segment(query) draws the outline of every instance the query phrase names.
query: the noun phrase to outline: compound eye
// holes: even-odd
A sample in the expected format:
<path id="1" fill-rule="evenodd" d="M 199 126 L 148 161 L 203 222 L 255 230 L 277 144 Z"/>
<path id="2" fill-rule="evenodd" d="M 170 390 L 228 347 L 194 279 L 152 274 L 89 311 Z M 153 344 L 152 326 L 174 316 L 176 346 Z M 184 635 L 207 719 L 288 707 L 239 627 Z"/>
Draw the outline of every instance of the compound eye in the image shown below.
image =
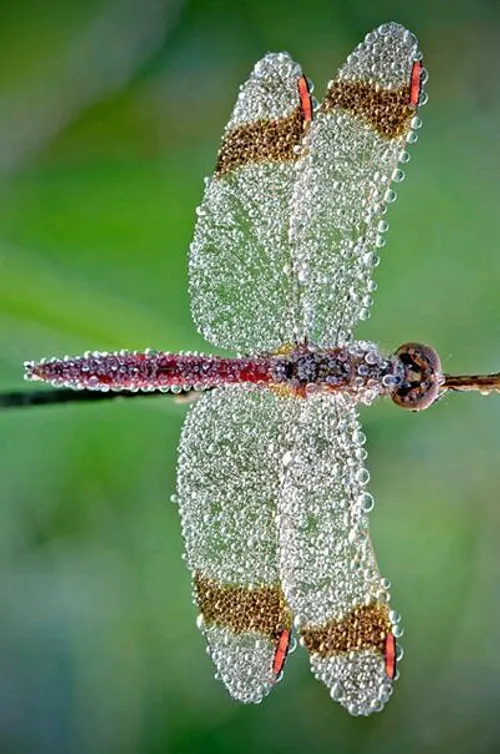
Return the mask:
<path id="1" fill-rule="evenodd" d="M 402 366 L 401 382 L 391 396 L 392 400 L 399 406 L 414 411 L 419 411 L 429 407 L 439 397 L 439 389 L 443 381 L 443 377 L 441 363 L 437 352 L 431 347 L 416 343 L 408 343 L 400 346 L 394 355 L 400 362 Z"/>

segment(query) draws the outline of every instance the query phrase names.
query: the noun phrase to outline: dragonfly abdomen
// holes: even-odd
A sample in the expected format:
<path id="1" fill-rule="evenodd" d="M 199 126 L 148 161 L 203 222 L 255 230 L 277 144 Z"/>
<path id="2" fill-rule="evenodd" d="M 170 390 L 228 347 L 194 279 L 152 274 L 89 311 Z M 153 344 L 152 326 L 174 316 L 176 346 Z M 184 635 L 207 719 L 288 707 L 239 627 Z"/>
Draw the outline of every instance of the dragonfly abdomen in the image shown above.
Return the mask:
<path id="1" fill-rule="evenodd" d="M 175 354 L 148 349 L 143 352 L 118 351 L 113 353 L 101 352 L 88 352 L 82 356 L 25 363 L 25 379 L 48 382 L 57 386 L 103 391 L 116 390 L 139 391 L 161 391 L 204 390 L 219 386 L 242 383 L 264 384 L 272 382 L 271 358 L 267 357 L 244 357 L 228 358 L 192 353 L 181 353 Z"/>

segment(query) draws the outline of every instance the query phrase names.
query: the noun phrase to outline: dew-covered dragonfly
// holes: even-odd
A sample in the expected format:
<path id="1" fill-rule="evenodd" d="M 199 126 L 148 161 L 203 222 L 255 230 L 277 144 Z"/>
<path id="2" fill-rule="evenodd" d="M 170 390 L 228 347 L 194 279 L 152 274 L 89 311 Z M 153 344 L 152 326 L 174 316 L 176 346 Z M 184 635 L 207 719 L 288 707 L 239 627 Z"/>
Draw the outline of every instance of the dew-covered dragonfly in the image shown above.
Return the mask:
<path id="1" fill-rule="evenodd" d="M 373 343 L 352 339 L 355 323 L 368 318 L 375 285 L 371 278 L 384 242 L 386 208 L 396 197 L 391 185 L 404 177 L 401 165 L 408 161 L 407 144 L 416 141 L 426 76 L 416 38 L 399 24 L 387 23 L 368 34 L 332 80 L 321 103 L 314 101 L 310 82 L 287 53 L 268 54 L 259 61 L 242 87 L 223 137 L 213 177 L 208 178 L 190 250 L 190 289 L 194 321 L 209 343 L 238 352 L 234 359 L 192 353 L 142 352 L 93 353 L 26 364 L 26 378 L 82 391 L 82 396 L 149 391 L 206 393 L 189 410 L 180 441 L 176 496 L 201 629 L 219 677 L 236 700 L 259 703 L 281 677 L 294 632 L 309 655 L 313 672 L 351 714 L 366 715 L 381 709 L 391 694 L 401 650 L 397 642 L 402 632 L 399 615 L 390 607 L 389 583 L 379 571 L 369 535 L 368 518 L 375 502 L 367 487 L 365 439 L 358 420 L 357 406 L 387 395 L 400 407 L 417 411 L 428 407 L 447 390 L 498 390 L 499 376 L 465 377 L 444 375 L 435 350 L 411 342 L 386 355 Z"/>

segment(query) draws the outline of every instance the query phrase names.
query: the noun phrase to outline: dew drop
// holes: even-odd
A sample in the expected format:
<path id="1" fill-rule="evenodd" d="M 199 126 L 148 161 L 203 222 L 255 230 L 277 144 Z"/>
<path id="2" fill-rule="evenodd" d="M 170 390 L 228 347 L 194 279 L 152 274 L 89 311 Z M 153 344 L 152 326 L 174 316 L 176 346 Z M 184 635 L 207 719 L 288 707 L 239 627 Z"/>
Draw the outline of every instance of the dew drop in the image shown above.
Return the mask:
<path id="1" fill-rule="evenodd" d="M 357 482 L 362 485 L 366 485 L 369 481 L 370 479 L 370 475 L 367 469 L 364 468 L 360 468 L 356 473 L 355 477 Z"/>
<path id="2" fill-rule="evenodd" d="M 344 697 L 345 691 L 343 685 L 338 681 L 336 681 L 331 688 L 330 693 L 331 698 L 335 701 L 340 701 Z"/>
<path id="3" fill-rule="evenodd" d="M 364 512 L 367 513 L 373 510 L 375 503 L 373 496 L 369 492 L 364 492 L 359 496 L 357 501 Z"/>

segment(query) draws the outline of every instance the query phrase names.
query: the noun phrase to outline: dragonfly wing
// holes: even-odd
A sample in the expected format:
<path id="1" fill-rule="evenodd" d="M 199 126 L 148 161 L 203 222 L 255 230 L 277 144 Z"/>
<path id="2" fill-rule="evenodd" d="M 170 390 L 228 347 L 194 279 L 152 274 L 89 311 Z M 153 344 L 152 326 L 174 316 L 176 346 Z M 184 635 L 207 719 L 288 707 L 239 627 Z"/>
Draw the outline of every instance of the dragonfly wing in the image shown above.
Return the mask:
<path id="1" fill-rule="evenodd" d="M 277 559 L 276 507 L 284 439 L 293 401 L 270 392 L 237 386 L 218 389 L 206 395 L 190 410 L 181 437 L 178 470 L 178 495 L 187 563 L 193 574 L 194 597 L 200 610 L 199 624 L 220 677 L 233 697 L 244 702 L 259 702 L 271 689 L 282 668 L 291 621 L 291 616 L 280 587 Z"/>
<path id="2" fill-rule="evenodd" d="M 279 568 L 285 597 L 293 612 L 301 643 L 308 649 L 313 673 L 330 688 L 330 694 L 353 714 L 366 715 L 381 708 L 391 693 L 395 667 L 395 635 L 399 631 L 392 626 L 396 615 L 388 610 L 388 583 L 381 578 L 369 537 L 367 515 L 373 504 L 373 498 L 364 489 L 369 476 L 363 465 L 364 440 L 354 408 L 341 397 L 318 394 L 301 401 L 285 478 L 280 491 L 278 524 L 279 532 Z"/>
<path id="3" fill-rule="evenodd" d="M 300 104 L 299 83 L 302 69 L 285 53 L 267 54 L 255 67 L 241 88 L 234 111 L 224 133 L 214 176 L 207 180 L 204 197 L 197 211 L 198 217 L 190 252 L 190 289 L 193 318 L 200 332 L 215 345 L 240 351 L 268 351 L 294 339 L 295 322 L 288 231 L 296 162 L 309 112 Z"/>
<path id="4" fill-rule="evenodd" d="M 300 336 L 324 348 L 349 340 L 351 330 L 358 320 L 368 318 L 373 289 L 372 272 L 379 259 L 377 251 L 384 243 L 383 233 L 387 226 L 383 217 L 388 203 L 394 200 L 395 194 L 389 187 L 393 180 L 401 180 L 404 174 L 397 164 L 410 156 L 404 151 L 407 142 L 417 140 L 415 131 L 421 123 L 415 116 L 418 103 L 425 100 L 421 90 L 425 75 L 420 62 L 421 57 L 415 37 L 400 25 L 390 23 L 376 29 L 355 49 L 328 88 L 326 95 L 302 143 L 303 155 L 297 165 L 297 181 L 292 204 L 290 234 L 294 260 L 293 265 L 298 281 L 301 315 Z"/>

